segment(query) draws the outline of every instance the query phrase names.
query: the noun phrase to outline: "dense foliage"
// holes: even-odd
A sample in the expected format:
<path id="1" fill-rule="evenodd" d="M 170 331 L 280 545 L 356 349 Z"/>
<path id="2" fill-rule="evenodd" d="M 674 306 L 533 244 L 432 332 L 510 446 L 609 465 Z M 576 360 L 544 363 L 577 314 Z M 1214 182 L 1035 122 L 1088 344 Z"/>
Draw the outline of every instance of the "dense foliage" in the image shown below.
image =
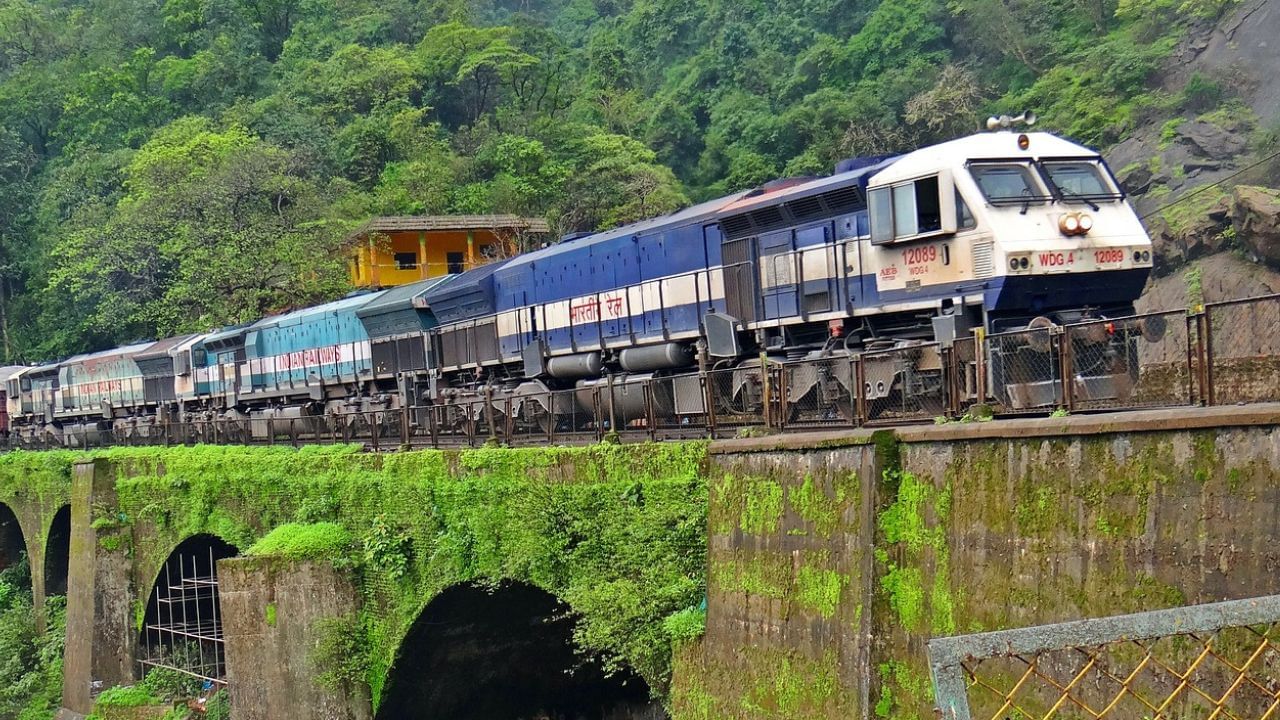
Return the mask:
<path id="1" fill-rule="evenodd" d="M 636 219 L 781 175 L 825 172 L 842 156 L 890 151 L 974 129 L 984 110 L 1036 107 L 1050 126 L 1100 146 L 1118 140 L 1144 113 L 1176 113 L 1185 93 L 1153 91 L 1161 64 L 1188 23 L 1221 13 L 1234 0 L 743 0 L 353 0 L 341 4 L 300 0 L 0 0 L 0 350 L 8 361 L 44 359 L 75 351 L 246 320 L 270 311 L 334 297 L 345 291 L 342 244 L 352 225 L 373 214 L 500 211 L 546 216 L 558 231 L 593 229 Z M 1196 98 L 1220 89 L 1199 77 Z"/>
<path id="2" fill-rule="evenodd" d="M 45 607 L 46 632 L 42 633 L 32 600 L 29 566 L 24 556 L 21 560 L 0 572 L 0 718 L 11 718 L 15 720 L 46 720 L 52 718 L 60 705 L 62 690 L 62 657 L 65 623 L 65 597 L 50 598 Z"/>

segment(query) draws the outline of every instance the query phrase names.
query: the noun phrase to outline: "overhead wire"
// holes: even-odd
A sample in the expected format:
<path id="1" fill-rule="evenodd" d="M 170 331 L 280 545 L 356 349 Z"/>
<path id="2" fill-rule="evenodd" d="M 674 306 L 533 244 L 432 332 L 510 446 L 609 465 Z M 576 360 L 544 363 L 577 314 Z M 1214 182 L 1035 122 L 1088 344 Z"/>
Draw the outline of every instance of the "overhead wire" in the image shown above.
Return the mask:
<path id="1" fill-rule="evenodd" d="M 1280 149 L 1276 152 L 1245 167 L 1226 177 L 1220 179 L 1210 184 L 1202 186 L 1178 198 L 1143 215 L 1139 218 L 1144 221 L 1166 210 L 1223 184 L 1245 173 L 1280 157 Z"/>

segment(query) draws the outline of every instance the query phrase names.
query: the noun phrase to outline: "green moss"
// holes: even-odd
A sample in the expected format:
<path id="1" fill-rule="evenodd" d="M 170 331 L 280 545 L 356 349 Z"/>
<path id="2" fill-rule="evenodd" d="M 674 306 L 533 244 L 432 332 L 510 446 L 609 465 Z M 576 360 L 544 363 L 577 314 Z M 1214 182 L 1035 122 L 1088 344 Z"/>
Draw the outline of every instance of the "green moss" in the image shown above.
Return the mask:
<path id="1" fill-rule="evenodd" d="M 796 513 L 812 527 L 813 531 L 822 537 L 830 537 L 839 523 L 841 510 L 845 500 L 843 487 L 836 487 L 834 497 L 829 496 L 825 490 L 818 485 L 811 474 L 806 476 L 800 487 L 789 488 L 787 494 L 787 503 L 790 509 Z"/>
<path id="2" fill-rule="evenodd" d="M 834 703 L 838 685 L 838 672 L 834 658 L 829 655 L 816 661 L 783 655 L 776 672 L 770 677 L 762 678 L 751 685 L 741 701 L 743 709 L 783 717 L 802 717 L 820 714 L 821 709 Z"/>
<path id="3" fill-rule="evenodd" d="M 1158 146 L 1160 150 L 1164 150 L 1171 146 L 1177 137 L 1180 126 L 1186 122 L 1186 118 L 1178 117 L 1166 121 L 1162 127 L 1159 140 Z"/>
<path id="4" fill-rule="evenodd" d="M 1205 217 L 1210 209 L 1230 196 L 1226 191 L 1218 187 L 1213 187 L 1193 195 L 1188 195 L 1185 200 L 1172 205 L 1163 211 L 1162 215 L 1172 231 L 1178 233 L 1188 230 L 1193 223 Z"/>
<path id="5" fill-rule="evenodd" d="M 932 686 L 927 675 L 914 669 L 908 664 L 898 661 L 888 661 L 879 665 L 878 669 L 880 692 L 874 707 L 876 717 L 892 719 L 918 717 L 911 711 L 912 707 L 927 706 L 933 702 Z"/>
<path id="6" fill-rule="evenodd" d="M 843 575 L 831 569 L 806 564 L 801 566 L 797 575 L 795 597 L 801 606 L 825 618 L 830 618 L 834 616 L 840 604 L 846 581 Z M 826 564 L 830 559 L 823 553 L 819 562 Z"/>
<path id="7" fill-rule="evenodd" d="M 917 567 L 900 567 L 893 563 L 888 563 L 887 570 L 881 581 L 881 588 L 887 595 L 890 609 L 894 612 L 898 621 L 902 627 L 910 631 L 919 631 L 923 629 L 922 621 L 925 613 L 925 596 L 922 570 Z"/>
<path id="8" fill-rule="evenodd" d="M 345 557 L 350 551 L 353 545 L 353 540 L 349 532 L 342 526 L 331 522 L 309 524 L 289 523 L 278 526 L 248 549 L 245 554 L 249 556 L 277 556 L 296 560 L 329 558 L 334 559 Z"/>
<path id="9" fill-rule="evenodd" d="M 273 603 L 268 603 L 265 608 L 265 621 L 269 627 L 276 627 L 277 619 L 277 606 Z"/>
<path id="10" fill-rule="evenodd" d="M 712 561 L 711 574 L 720 590 L 768 598 L 781 599 L 787 597 L 791 581 L 791 565 L 788 557 L 762 553 L 736 558 L 730 561 Z"/>
<path id="11" fill-rule="evenodd" d="M 901 628 L 911 633 L 954 634 L 956 626 L 956 603 L 951 586 L 950 569 L 950 552 L 946 539 L 946 525 L 952 510 L 952 480 L 950 475 L 941 489 L 911 473 L 898 471 L 895 479 L 886 478 L 885 484 L 896 487 L 895 499 L 879 514 L 878 525 L 882 546 L 876 550 L 877 560 L 883 570 L 879 587 Z"/>
<path id="12" fill-rule="evenodd" d="M 745 492 L 745 506 L 742 513 L 739 526 L 743 532 L 759 535 L 776 533 L 782 516 L 783 508 L 783 495 L 782 486 L 774 480 L 761 478 L 748 479 Z"/>
<path id="13" fill-rule="evenodd" d="M 901 469 L 901 443 L 895 432 L 888 430 L 879 430 L 872 433 L 872 441 L 876 449 L 876 457 L 885 478 L 896 477 L 897 472 Z"/>
<path id="14" fill-rule="evenodd" d="M 1158 609 L 1182 606 L 1186 604 L 1186 595 L 1177 587 L 1163 583 L 1152 576 L 1140 573 L 1136 576 L 1132 587 L 1129 591 L 1129 596 L 1134 602 L 1136 610 Z"/>
<path id="15" fill-rule="evenodd" d="M 936 514 L 937 507 L 950 507 L 950 490 L 945 490 L 941 493 L 935 490 L 932 485 L 918 480 L 915 474 L 885 471 L 886 483 L 897 486 L 896 499 L 881 514 L 878 523 L 884 542 L 891 544 L 903 543 L 910 552 L 918 553 L 926 547 L 939 547 L 944 541 L 942 527 L 930 527 L 925 515 L 926 507 L 933 503 Z M 897 480 L 889 480 L 891 474 Z"/>
<path id="16" fill-rule="evenodd" d="M 20 496 L 27 499 L 34 498 L 43 505 L 55 509 L 69 503 L 72 467 L 77 460 L 83 457 L 81 453 L 63 450 L 47 451 L 27 451 L 17 450 L 0 454 L 0 501 L 10 505 Z"/>

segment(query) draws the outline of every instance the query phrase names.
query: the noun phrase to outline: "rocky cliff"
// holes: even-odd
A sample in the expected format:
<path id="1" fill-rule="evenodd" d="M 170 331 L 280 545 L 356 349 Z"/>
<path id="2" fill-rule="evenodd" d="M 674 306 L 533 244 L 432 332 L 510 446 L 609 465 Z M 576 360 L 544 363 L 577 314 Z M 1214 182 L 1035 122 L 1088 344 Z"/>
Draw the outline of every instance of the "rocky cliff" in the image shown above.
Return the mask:
<path id="1" fill-rule="evenodd" d="M 1280 291 L 1280 190 L 1280 109 L 1280 0 L 1243 0 L 1221 21 L 1194 29 L 1171 58 L 1156 91 L 1189 99 L 1190 112 L 1172 119 L 1153 115 L 1107 153 L 1120 178 L 1130 192 L 1156 243 L 1156 273 L 1140 306 L 1145 309 L 1169 309 L 1186 305 L 1188 293 L 1209 302 L 1265 292 Z"/>

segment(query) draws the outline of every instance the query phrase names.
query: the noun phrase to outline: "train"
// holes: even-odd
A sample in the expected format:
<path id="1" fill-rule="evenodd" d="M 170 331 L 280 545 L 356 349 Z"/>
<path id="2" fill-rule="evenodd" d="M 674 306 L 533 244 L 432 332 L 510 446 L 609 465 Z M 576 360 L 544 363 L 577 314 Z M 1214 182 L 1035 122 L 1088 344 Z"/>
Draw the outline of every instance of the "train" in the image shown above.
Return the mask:
<path id="1" fill-rule="evenodd" d="M 104 438 L 154 437 L 166 424 L 214 420 L 248 438 L 266 436 L 273 420 L 353 427 L 374 411 L 481 403 L 517 422 L 550 428 L 574 422 L 601 391 L 608 393 L 615 424 L 652 411 L 674 419 L 707 411 L 699 380 L 714 372 L 726 403 L 744 412 L 763 403 L 760 376 L 771 363 L 846 358 L 897 348 L 921 348 L 910 363 L 868 363 L 860 379 L 843 362 L 792 377 L 787 393 L 821 412 L 848 414 L 850 398 L 928 401 L 942 385 L 938 348 L 977 332 L 994 334 L 1130 316 L 1152 269 L 1152 242 L 1103 157 L 1094 150 L 1004 116 L 991 119 L 992 129 L 901 154 L 845 160 L 827 177 L 787 178 L 612 230 L 568 236 L 553 244 L 456 274 L 348 297 L 238 326 L 80 355 L 53 364 L 1 369 L 9 436 L 48 443 L 92 444 Z M 1120 394 L 1136 368 L 1102 362 L 1078 370 L 1079 391 L 1094 398 Z M 994 385 L 1006 403 L 1032 407 L 1047 402 L 1060 376 L 1022 377 Z M 1095 336 L 1098 357 L 1133 357 L 1122 345 L 1152 334 L 1150 327 Z M 669 378 L 661 394 L 642 401 L 624 390 L 636 380 Z M 1048 350 L 1031 335 L 989 366 Z"/>

